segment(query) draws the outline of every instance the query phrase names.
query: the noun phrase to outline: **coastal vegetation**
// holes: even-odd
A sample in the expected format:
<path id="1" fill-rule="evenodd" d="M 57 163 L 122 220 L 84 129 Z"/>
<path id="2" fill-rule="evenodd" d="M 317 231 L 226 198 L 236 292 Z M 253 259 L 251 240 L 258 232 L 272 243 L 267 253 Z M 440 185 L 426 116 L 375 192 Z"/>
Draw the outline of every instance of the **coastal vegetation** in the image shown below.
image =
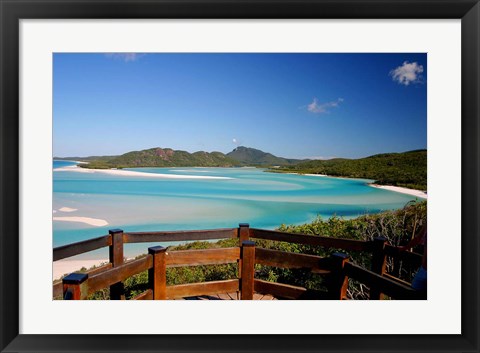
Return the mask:
<path id="1" fill-rule="evenodd" d="M 357 159 L 343 159 L 339 158 L 327 160 L 314 160 L 302 162 L 290 166 L 286 166 L 269 170 L 275 172 L 284 172 L 308 174 L 323 174 L 331 176 L 372 179 L 376 184 L 397 186 L 421 190 L 427 190 L 427 150 L 416 150 L 403 153 L 390 153 L 374 155 L 369 157 Z"/>
<path id="2" fill-rule="evenodd" d="M 319 217 L 310 223 L 301 225 L 281 225 L 278 230 L 287 232 L 368 241 L 380 236 L 385 237 L 392 246 L 405 245 L 412 238 L 427 219 L 427 201 L 410 202 L 403 209 L 370 215 L 366 214 L 350 220 L 335 216 L 328 219 L 323 219 Z M 215 265 L 168 268 L 167 273 L 167 285 L 230 279 L 236 278 L 237 274 L 236 264 Z M 322 290 L 324 285 L 322 277 L 301 269 L 286 269 L 256 265 L 256 278 L 269 281 L 301 286 L 310 289 Z M 326 249 L 313 246 L 283 242 L 255 239 L 256 246 L 264 248 L 299 253 L 327 256 L 339 249 Z M 202 242 L 198 241 L 176 246 L 169 247 L 168 251 L 229 247 L 238 246 L 238 239 L 226 239 L 215 242 Z M 127 299 L 139 294 L 148 288 L 148 276 L 146 271 L 124 281 Z M 348 291 L 349 298 L 362 299 L 368 298 L 368 288 L 351 280 Z M 348 252 L 351 261 L 366 268 L 370 268 L 371 255 L 360 252 Z M 397 275 L 402 279 L 410 282 L 417 269 L 402 264 Z M 108 289 L 93 294 L 89 299 L 108 299 Z M 390 258 L 387 264 L 387 272 L 392 268 L 393 263 Z M 417 252 L 421 253 L 421 249 L 416 248 Z"/>

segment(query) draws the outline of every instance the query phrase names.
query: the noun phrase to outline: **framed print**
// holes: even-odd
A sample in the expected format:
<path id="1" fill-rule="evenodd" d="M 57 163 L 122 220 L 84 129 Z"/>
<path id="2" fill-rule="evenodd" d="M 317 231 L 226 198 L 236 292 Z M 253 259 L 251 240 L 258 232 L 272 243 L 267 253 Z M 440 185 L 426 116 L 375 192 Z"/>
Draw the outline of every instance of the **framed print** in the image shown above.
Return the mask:
<path id="1" fill-rule="evenodd" d="M 1 142 L 1 352 L 52 351 L 119 352 L 234 351 L 396 352 L 423 351 L 478 352 L 478 150 L 479 24 L 480 6 L 477 1 L 323 1 L 178 1 L 39 1 L 23 2 L 0 0 L 2 24 L 1 55 Z M 421 219 L 415 219 L 410 243 L 353 238 L 357 251 L 369 250 L 373 255 L 368 271 L 331 250 L 326 271 L 317 253 L 292 254 L 293 245 L 259 250 L 249 237 L 266 241 L 286 239 L 276 229 L 276 223 L 303 225 L 316 219 L 314 213 L 334 220 L 399 208 L 402 202 L 426 198 L 428 153 L 428 211 L 424 200 Z M 310 277 L 299 279 L 304 270 L 330 274 L 324 299 L 414 299 L 410 300 L 207 300 L 69 301 L 52 299 L 52 262 L 54 279 L 72 269 L 55 271 L 57 262 L 78 253 L 79 244 L 102 232 L 109 234 L 82 246 L 91 251 L 99 244 L 106 250 L 94 260 L 106 259 L 106 267 L 55 282 L 53 291 L 66 299 L 86 299 L 98 282 L 110 290 L 101 298 L 156 299 L 192 298 L 193 288 L 176 282 L 166 272 L 167 265 L 196 264 L 218 265 L 220 257 L 238 265 L 233 279 L 210 272 L 211 285 L 238 292 L 242 299 L 251 299 L 279 277 L 296 279 L 295 286 L 276 288 L 280 299 L 321 299 Z M 426 274 L 426 214 L 430 231 L 428 293 L 384 277 L 387 256 L 399 255 L 416 240 L 424 242 L 425 255 L 416 257 Z M 173 236 L 169 231 L 180 232 L 185 239 L 240 238 L 241 246 L 199 250 L 211 261 L 194 259 L 182 248 L 159 248 L 153 242 Z M 377 158 L 397 158 L 397 154 L 409 160 L 389 159 L 388 166 L 397 169 L 395 180 L 344 171 L 337 173 L 330 164 L 369 157 L 361 169 Z M 104 274 L 134 273 L 134 269 L 146 270 L 143 290 L 127 292 L 122 282 L 111 282 Z M 348 292 L 348 277 L 370 280 L 367 291 Z M 132 245 L 147 234 L 152 241 L 145 258 Z M 330 214 L 314 199 L 320 195 L 336 206 Z M 401 194 L 370 183 L 374 180 L 389 187 L 407 187 L 410 194 Z M 301 245 L 312 241 L 303 227 L 295 239 Z M 268 181 L 252 166 L 270 169 Z M 87 200 L 81 192 L 87 183 L 93 196 Z M 197 230 L 220 228 L 213 236 Z M 132 205 L 143 214 L 140 218 L 126 207 Z M 83 167 L 69 164 L 71 159 L 89 164 Z M 154 279 L 158 268 L 165 282 Z M 278 271 L 284 265 L 299 272 Z M 185 278 L 197 276 L 196 272 L 181 273 Z M 334 250 L 341 246 L 325 237 Z M 256 263 L 274 268 L 264 271 Z"/>

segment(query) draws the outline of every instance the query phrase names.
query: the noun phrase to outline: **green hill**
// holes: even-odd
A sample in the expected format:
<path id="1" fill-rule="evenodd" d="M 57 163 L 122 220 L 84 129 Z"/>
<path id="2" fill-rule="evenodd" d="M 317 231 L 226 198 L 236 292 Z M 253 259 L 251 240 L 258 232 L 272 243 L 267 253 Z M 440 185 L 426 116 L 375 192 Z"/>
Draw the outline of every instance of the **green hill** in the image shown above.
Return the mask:
<path id="1" fill-rule="evenodd" d="M 288 172 L 316 174 L 325 174 L 331 176 L 335 176 L 372 179 L 378 184 L 399 186 L 423 190 L 427 190 L 427 150 L 416 150 L 402 153 L 390 153 L 374 155 L 369 157 L 358 159 L 347 159 L 313 160 L 299 163 L 295 165 L 282 167 L 271 171 L 280 172 Z"/>
<path id="2" fill-rule="evenodd" d="M 87 168 L 124 168 L 147 167 L 227 167 L 240 166 L 241 163 L 229 158 L 220 152 L 212 152 L 210 153 L 202 151 L 191 153 L 184 151 L 167 148 L 153 148 L 145 150 L 129 152 L 119 156 L 115 156 L 110 158 L 106 157 L 99 158 L 95 160 L 90 160 L 89 163 L 81 166 Z M 85 159 L 76 159 L 80 161 Z"/>
<path id="3" fill-rule="evenodd" d="M 325 174 L 331 176 L 372 179 L 379 184 L 399 186 L 423 190 L 427 190 L 427 150 L 419 150 L 400 153 L 391 153 L 381 154 L 359 159 L 345 159 L 339 158 L 328 160 L 300 160 L 283 158 L 252 148 L 241 146 L 226 154 L 219 152 L 207 152 L 201 151 L 193 153 L 167 148 L 153 148 L 145 150 L 129 152 L 119 156 L 66 157 L 57 159 L 65 159 L 90 162 L 80 166 L 86 168 L 98 168 L 102 169 L 111 168 L 160 167 L 238 167 L 242 166 L 277 167 L 268 171 L 274 172 L 288 172 L 310 174 Z"/>
<path id="4" fill-rule="evenodd" d="M 274 156 L 273 154 L 267 153 L 257 149 L 240 146 L 231 151 L 226 156 L 230 158 L 240 162 L 246 165 L 257 166 L 277 166 L 292 165 L 301 161 L 301 160 L 292 159 L 288 159 L 280 157 Z"/>

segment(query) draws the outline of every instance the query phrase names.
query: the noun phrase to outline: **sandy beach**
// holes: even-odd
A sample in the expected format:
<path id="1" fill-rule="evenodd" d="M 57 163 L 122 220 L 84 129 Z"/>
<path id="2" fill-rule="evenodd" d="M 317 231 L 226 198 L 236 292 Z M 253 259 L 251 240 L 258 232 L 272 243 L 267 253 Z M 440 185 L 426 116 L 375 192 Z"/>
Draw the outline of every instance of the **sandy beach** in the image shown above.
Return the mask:
<path id="1" fill-rule="evenodd" d="M 77 222 L 84 223 L 89 225 L 101 227 L 101 226 L 105 226 L 109 224 L 106 220 L 93 218 L 85 217 L 53 217 L 53 221 Z"/>
<path id="2" fill-rule="evenodd" d="M 418 190 L 410 189 L 401 187 L 393 186 L 389 186 L 373 184 L 368 184 L 372 187 L 396 192 L 410 195 L 425 199 L 427 199 L 427 195 L 425 192 Z"/>
<path id="3" fill-rule="evenodd" d="M 94 266 L 98 266 L 110 262 L 106 259 L 86 260 L 69 260 L 66 259 L 53 262 L 53 280 L 59 279 L 63 275 L 79 270 L 83 267 L 88 269 Z"/>
<path id="4" fill-rule="evenodd" d="M 208 176 L 186 175 L 168 174 L 146 173 L 147 172 L 130 171 L 119 169 L 89 169 L 83 168 L 76 166 L 69 166 L 67 167 L 55 168 L 54 171 L 82 172 L 83 173 L 98 173 L 111 175 L 124 176 L 146 177 L 151 178 L 176 179 L 225 179 L 233 179 L 229 177 Z"/>
<path id="5" fill-rule="evenodd" d="M 67 207 L 63 207 L 59 209 L 58 210 L 58 211 L 70 213 L 70 212 L 74 212 L 78 210 L 78 209 L 71 208 Z"/>

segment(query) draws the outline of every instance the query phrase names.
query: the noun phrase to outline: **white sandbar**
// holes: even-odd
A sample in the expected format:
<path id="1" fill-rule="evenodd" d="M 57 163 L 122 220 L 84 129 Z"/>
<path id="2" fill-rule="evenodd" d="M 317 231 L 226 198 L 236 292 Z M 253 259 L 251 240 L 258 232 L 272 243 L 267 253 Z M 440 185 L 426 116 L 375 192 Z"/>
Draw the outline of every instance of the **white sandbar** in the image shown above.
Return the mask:
<path id="1" fill-rule="evenodd" d="M 65 212 L 73 212 L 79 210 L 77 209 L 67 207 L 63 207 L 59 209 L 58 210 L 58 211 Z"/>
<path id="2" fill-rule="evenodd" d="M 58 279 L 62 276 L 79 270 L 83 267 L 89 269 L 94 266 L 100 266 L 109 262 L 108 260 L 104 259 L 105 260 L 100 259 L 94 260 L 71 260 L 66 259 L 53 262 L 53 280 Z"/>
<path id="3" fill-rule="evenodd" d="M 93 218 L 85 217 L 53 217 L 53 221 L 79 222 L 94 226 L 99 226 L 97 227 L 109 225 L 108 224 L 107 220 Z"/>
<path id="4" fill-rule="evenodd" d="M 134 171 L 130 171 L 119 169 L 91 169 L 83 168 L 75 166 L 66 166 L 68 167 L 55 168 L 54 171 L 82 172 L 85 173 L 99 173 L 112 175 L 123 176 L 147 177 L 152 178 L 175 179 L 234 179 L 229 177 L 210 176 L 188 175 L 166 174 L 149 173 Z"/>
<path id="5" fill-rule="evenodd" d="M 404 188 L 405 187 L 389 186 L 373 184 L 368 184 L 372 187 L 396 192 L 410 195 L 425 199 L 427 199 L 427 195 L 424 191 L 412 189 Z"/>

